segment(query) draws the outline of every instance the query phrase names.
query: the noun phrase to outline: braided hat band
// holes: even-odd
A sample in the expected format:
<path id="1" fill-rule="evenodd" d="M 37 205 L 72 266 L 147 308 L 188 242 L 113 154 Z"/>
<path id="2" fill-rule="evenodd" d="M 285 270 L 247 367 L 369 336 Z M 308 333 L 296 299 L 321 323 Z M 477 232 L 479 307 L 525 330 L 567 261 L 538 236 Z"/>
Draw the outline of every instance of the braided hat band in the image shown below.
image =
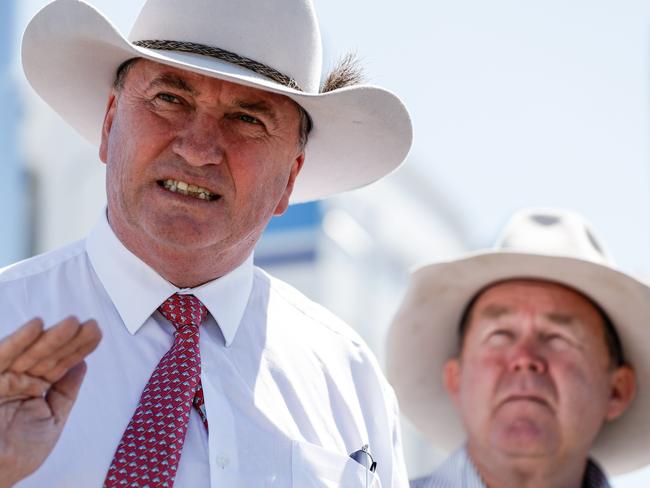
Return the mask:
<path id="1" fill-rule="evenodd" d="M 180 41 L 166 40 L 142 40 L 131 43 L 136 46 L 150 49 L 175 51 L 184 52 L 208 56 L 243 67 L 259 74 L 285 86 L 299 91 L 303 91 L 295 80 L 273 68 L 251 59 L 226 50 L 197 43 Z"/>

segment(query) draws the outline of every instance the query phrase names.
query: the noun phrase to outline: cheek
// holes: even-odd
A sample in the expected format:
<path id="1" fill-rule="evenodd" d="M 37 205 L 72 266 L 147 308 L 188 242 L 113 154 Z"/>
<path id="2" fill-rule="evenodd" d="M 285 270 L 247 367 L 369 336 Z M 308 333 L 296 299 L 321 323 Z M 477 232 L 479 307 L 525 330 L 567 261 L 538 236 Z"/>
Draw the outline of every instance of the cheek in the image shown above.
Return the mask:
<path id="1" fill-rule="evenodd" d="M 129 182 L 133 180 L 132 176 L 136 162 L 133 157 L 134 154 L 139 154 L 134 149 L 135 142 L 129 139 L 117 138 L 112 138 L 109 145 L 109 149 L 107 167 L 107 183 L 110 189 L 123 188 L 121 187 L 128 186 Z"/>
<path id="2" fill-rule="evenodd" d="M 476 408 L 477 405 L 489 405 L 497 385 L 500 376 L 503 369 L 503 363 L 499 358 L 488 355 L 476 357 L 469 361 L 464 361 L 461 366 L 460 387 L 460 399 L 461 403 Z M 484 412 L 488 409 L 480 409 Z"/>
<path id="3" fill-rule="evenodd" d="M 502 369 L 501 363 L 496 358 L 490 357 L 483 357 L 464 362 L 461 366 L 458 403 L 458 409 L 466 429 L 472 437 L 483 438 L 488 434 L 492 420 L 496 392 Z"/>
<path id="4" fill-rule="evenodd" d="M 151 117 L 147 118 L 140 118 L 132 123 L 123 125 L 118 124 L 109 141 L 109 166 L 113 164 L 113 170 L 119 173 L 119 177 L 123 179 L 127 178 L 131 175 L 144 172 L 150 169 L 154 169 L 152 163 L 168 144 L 172 140 L 170 131 L 159 127 L 150 121 Z"/>
<path id="5" fill-rule="evenodd" d="M 594 368 L 590 368 L 570 361 L 565 361 L 557 360 L 552 367 L 552 376 L 559 392 L 561 404 L 565 405 L 566 409 L 574 413 L 579 414 L 585 407 L 606 397 L 607 393 L 606 371 L 598 371 Z"/>
<path id="6" fill-rule="evenodd" d="M 178 131 L 178 122 L 173 119 L 166 119 L 153 113 L 144 106 L 138 105 L 134 107 L 128 106 L 123 108 L 123 112 L 118 112 L 111 132 L 114 149 L 119 150 L 128 149 L 129 145 L 138 150 L 145 152 L 155 150 L 162 145 L 167 145 Z"/>
<path id="7" fill-rule="evenodd" d="M 152 186 L 155 179 L 152 170 L 156 168 L 151 162 L 152 158 L 141 145 L 142 140 L 135 137 L 124 139 L 113 139 L 111 143 L 109 160 L 106 169 L 106 185 L 107 197 L 114 212 L 119 208 L 122 213 L 132 215 L 139 211 L 141 201 L 150 195 L 145 190 Z"/>
<path id="8" fill-rule="evenodd" d="M 231 145 L 228 154 L 228 165 L 238 193 L 243 194 L 254 192 L 266 197 L 270 200 L 274 200 L 280 196 L 288 180 L 291 168 L 291 157 L 287 154 L 280 154 L 262 145 L 252 145 L 248 143 L 246 150 Z"/>
<path id="9" fill-rule="evenodd" d="M 558 403 L 557 418 L 562 427 L 565 437 L 573 442 L 591 442 L 600 430 L 606 416 L 608 407 L 609 391 L 606 372 L 593 369 L 585 368 L 580 365 L 569 363 L 565 363 L 553 371 L 553 376 L 558 394 Z"/>

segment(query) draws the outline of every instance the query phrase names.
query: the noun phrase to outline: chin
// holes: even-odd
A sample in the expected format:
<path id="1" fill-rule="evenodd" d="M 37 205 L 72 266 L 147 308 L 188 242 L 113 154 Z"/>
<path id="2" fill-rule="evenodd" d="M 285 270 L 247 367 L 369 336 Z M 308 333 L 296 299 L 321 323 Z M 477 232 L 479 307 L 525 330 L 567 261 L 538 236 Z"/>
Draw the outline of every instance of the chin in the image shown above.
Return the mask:
<path id="1" fill-rule="evenodd" d="M 171 248 L 175 248 L 180 251 L 188 251 L 202 249 L 209 247 L 213 247 L 226 240 L 228 236 L 221 236 L 220 230 L 204 225 L 198 225 L 193 221 L 188 219 L 178 218 L 176 219 L 167 219 L 162 223 L 157 223 L 148 226 L 147 233 L 155 243 L 163 247 Z"/>
<path id="2" fill-rule="evenodd" d="M 519 418 L 499 427 L 493 431 L 490 443 L 506 454 L 516 457 L 535 457 L 544 456 L 554 451 L 558 444 L 558 437 L 555 429 L 546 422 L 539 422 L 533 419 L 525 418 Z"/>
<path id="3" fill-rule="evenodd" d="M 216 235 L 212 234 L 207 235 L 203 234 L 168 233 L 167 233 L 158 236 L 157 242 L 162 246 L 182 252 L 187 252 L 203 250 L 209 248 L 217 249 L 223 246 L 224 242 L 218 239 L 215 239 Z"/>

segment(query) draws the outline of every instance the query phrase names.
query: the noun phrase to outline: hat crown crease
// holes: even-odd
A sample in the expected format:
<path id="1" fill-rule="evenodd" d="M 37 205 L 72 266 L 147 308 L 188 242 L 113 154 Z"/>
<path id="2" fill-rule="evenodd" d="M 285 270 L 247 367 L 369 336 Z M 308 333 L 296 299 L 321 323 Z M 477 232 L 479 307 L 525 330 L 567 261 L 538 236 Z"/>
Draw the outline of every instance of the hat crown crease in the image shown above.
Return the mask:
<path id="1" fill-rule="evenodd" d="M 512 218 L 501 237 L 497 241 L 495 248 L 499 251 L 529 253 L 570 257 L 612 266 L 613 262 L 606 254 L 587 222 L 580 216 L 571 212 L 549 211 L 543 212 L 527 210 L 519 213 Z"/>

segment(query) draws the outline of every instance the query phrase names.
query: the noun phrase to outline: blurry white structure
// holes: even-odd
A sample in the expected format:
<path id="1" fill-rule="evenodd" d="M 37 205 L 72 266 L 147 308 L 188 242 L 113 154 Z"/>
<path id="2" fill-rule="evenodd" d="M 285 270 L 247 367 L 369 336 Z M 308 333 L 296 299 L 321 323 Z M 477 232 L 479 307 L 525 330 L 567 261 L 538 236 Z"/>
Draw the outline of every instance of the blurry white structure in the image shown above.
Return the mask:
<path id="1" fill-rule="evenodd" d="M 70 128 L 47 106 L 34 94 L 30 87 L 25 86 L 26 123 L 23 128 L 22 147 L 33 178 L 33 186 L 32 203 L 34 211 L 34 251 L 38 253 L 54 248 L 84 236 L 98 218 L 105 205 L 104 165 L 99 161 L 96 148 L 87 143 Z"/>

